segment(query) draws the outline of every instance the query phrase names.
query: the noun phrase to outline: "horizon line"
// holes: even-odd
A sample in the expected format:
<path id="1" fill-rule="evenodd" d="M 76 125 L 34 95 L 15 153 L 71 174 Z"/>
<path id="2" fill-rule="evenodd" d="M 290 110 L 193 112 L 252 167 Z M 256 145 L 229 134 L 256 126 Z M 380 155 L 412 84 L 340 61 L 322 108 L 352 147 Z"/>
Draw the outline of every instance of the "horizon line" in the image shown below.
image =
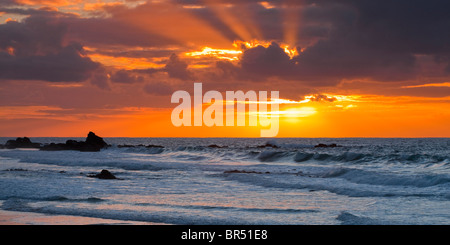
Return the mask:
<path id="1" fill-rule="evenodd" d="M 224 139 L 240 139 L 238 138 L 247 139 L 268 139 L 266 140 L 275 139 L 354 139 L 358 138 L 389 139 L 428 139 L 432 138 L 439 139 L 450 139 L 450 136 L 424 136 L 416 137 L 400 136 L 402 137 L 396 136 L 391 137 L 365 136 L 352 136 L 346 137 L 348 136 L 340 137 L 266 137 L 268 138 L 262 137 L 219 137 L 221 136 L 216 137 L 212 136 L 213 137 L 179 137 L 169 136 L 165 137 L 161 136 L 136 136 L 138 137 L 132 136 L 102 136 L 96 135 L 102 138 L 181 138 L 204 139 L 209 139 L 207 138 L 214 139 L 212 138 L 219 139 L 217 138 Z M 22 137 L 33 138 L 84 138 L 87 136 L 0 136 L 0 138 L 18 138 Z"/>

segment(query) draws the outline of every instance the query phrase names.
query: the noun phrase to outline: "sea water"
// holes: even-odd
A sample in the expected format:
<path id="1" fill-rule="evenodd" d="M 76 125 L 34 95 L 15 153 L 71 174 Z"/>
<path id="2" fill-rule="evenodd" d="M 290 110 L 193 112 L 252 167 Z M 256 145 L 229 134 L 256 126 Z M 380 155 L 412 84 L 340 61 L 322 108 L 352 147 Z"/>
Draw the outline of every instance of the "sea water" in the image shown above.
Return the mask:
<path id="1" fill-rule="evenodd" d="M 110 147 L 99 152 L 55 151 L 41 151 L 37 149 L 0 149 L 0 209 L 15 211 L 59 215 L 67 215 L 123 221 L 148 222 L 171 224 L 229 225 L 234 224 L 251 225 L 346 224 L 395 224 L 450 224 L 450 139 L 430 138 L 411 139 L 353 138 L 332 139 L 284 138 L 270 140 L 259 138 L 104 138 Z M 87 176 L 98 173 L 105 168 L 119 178 L 111 180 L 92 178 Z M 69 138 L 31 138 L 32 142 L 47 143 L 63 143 Z M 337 144 L 338 147 L 313 147 L 319 144 Z M 9 138 L 0 138 L 0 143 L 5 143 Z"/>

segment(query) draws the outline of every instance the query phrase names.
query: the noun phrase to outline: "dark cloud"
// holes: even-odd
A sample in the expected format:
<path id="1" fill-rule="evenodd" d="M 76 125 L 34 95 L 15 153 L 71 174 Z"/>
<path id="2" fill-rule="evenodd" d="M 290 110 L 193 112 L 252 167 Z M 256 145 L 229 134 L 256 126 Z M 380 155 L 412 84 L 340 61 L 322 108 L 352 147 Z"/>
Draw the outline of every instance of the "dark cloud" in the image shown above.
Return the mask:
<path id="1" fill-rule="evenodd" d="M 14 48 L 14 54 L 20 56 L 53 53 L 57 52 L 59 49 L 63 48 L 63 39 L 67 31 L 67 26 L 59 22 L 58 20 L 51 17 L 37 16 L 31 16 L 22 22 L 10 21 L 4 24 L 0 25 L 0 49 L 6 50 L 8 48 Z"/>
<path id="2" fill-rule="evenodd" d="M 266 48 L 262 46 L 258 46 L 244 51 L 243 55 L 241 59 L 241 66 L 244 71 L 255 74 L 265 77 L 270 76 L 284 76 L 291 72 L 294 67 L 294 63 L 290 59 L 290 58 L 278 44 L 273 42 L 271 45 Z"/>
<path id="3" fill-rule="evenodd" d="M 163 72 L 165 70 L 162 68 L 148 68 L 144 69 L 135 69 L 131 71 L 142 74 L 152 75 L 159 72 Z"/>
<path id="4" fill-rule="evenodd" d="M 446 30 L 450 29 L 450 17 L 446 10 L 450 8 L 450 2 L 441 0 L 429 2 L 425 1 L 408 1 L 404 0 L 390 1 L 348 0 L 340 1 L 314 0 L 303 11 L 304 15 L 302 20 L 307 23 L 320 23 L 329 28 L 321 39 L 313 45 L 307 48 L 296 60 L 302 68 L 306 77 L 315 78 L 329 78 L 334 77 L 338 79 L 350 78 L 369 78 L 380 81 L 387 81 L 412 79 L 417 76 L 416 63 L 416 55 L 441 55 L 448 56 L 450 52 L 450 33 Z"/>
<path id="5" fill-rule="evenodd" d="M 81 50 L 79 45 L 69 45 L 62 48 L 56 53 L 52 53 L 44 55 L 38 55 L 16 56 L 4 52 L 0 52 L 0 78 L 4 79 L 21 80 L 40 80 L 54 82 L 80 82 L 88 79 L 93 71 L 99 67 L 99 64 L 94 62 L 88 58 L 80 55 Z"/>
<path id="6" fill-rule="evenodd" d="M 67 31 L 67 26 L 59 22 L 58 19 L 44 16 L 32 16 L 21 22 L 10 21 L 4 24 L 0 25 L 0 78 L 4 79 L 19 80 L 41 80 L 53 82 L 78 82 L 86 80 L 94 70 L 101 66 L 99 63 L 94 62 L 89 58 L 85 56 L 84 50 L 81 44 L 74 42 L 66 43 L 64 39 Z"/>
<path id="7" fill-rule="evenodd" d="M 302 76 L 299 80 L 314 80 L 319 81 L 325 79 L 334 79 L 339 80 L 344 79 L 367 78 L 382 81 L 387 81 L 411 79 L 416 75 L 414 70 L 415 66 L 415 58 L 413 53 L 395 53 L 380 49 L 372 49 L 361 44 L 350 38 L 345 38 L 341 40 L 332 40 L 320 41 L 315 45 L 307 49 L 293 60 L 296 64 Z"/>
<path id="8" fill-rule="evenodd" d="M 276 77 L 286 79 L 296 79 L 297 72 L 295 63 L 284 51 L 277 43 L 273 42 L 268 47 L 260 46 L 244 50 L 239 63 L 237 64 L 225 60 L 217 61 L 215 65 L 218 70 L 218 76 L 221 76 L 225 79 L 245 80 L 262 82 L 271 77 Z"/>
<path id="9" fill-rule="evenodd" d="M 96 86 L 101 89 L 107 90 L 111 90 L 109 83 L 110 78 L 109 78 L 107 73 L 101 69 L 101 71 L 97 72 L 91 76 L 90 81 L 90 83 Z"/>
<path id="10" fill-rule="evenodd" d="M 248 49 L 243 52 L 240 62 L 236 65 L 228 61 L 220 61 L 216 62 L 216 67 L 221 71 L 221 75 L 228 78 L 242 80 L 258 81 L 261 82 L 266 80 L 271 77 L 276 77 L 287 80 L 302 80 L 302 71 L 295 60 L 290 58 L 280 46 L 278 43 L 272 42 L 268 47 L 260 46 Z"/>
<path id="11" fill-rule="evenodd" d="M 144 81 L 144 77 L 139 75 L 136 75 L 131 72 L 127 70 L 122 70 L 124 69 L 116 71 L 114 74 L 112 74 L 110 78 L 112 82 L 119 83 L 127 84 L 131 84 L 135 83 L 142 82 Z"/>
<path id="12" fill-rule="evenodd" d="M 361 1 L 352 0 L 348 0 L 341 3 L 358 10 L 358 18 L 355 24 L 355 31 L 361 31 L 361 40 L 375 48 L 385 49 L 394 52 L 411 52 L 423 54 L 435 54 L 439 52 L 444 52 L 448 54 L 450 50 L 448 43 L 450 39 L 450 33 L 447 31 L 450 26 L 450 17 L 447 12 L 450 7 L 450 2 L 443 0 L 428 1 L 412 0 L 402 0 L 377 2 L 365 0 Z"/>
<path id="13" fill-rule="evenodd" d="M 228 62 L 217 62 L 216 66 L 223 74 L 237 78 L 252 80 L 264 80 L 268 77 L 277 77 L 282 79 L 299 81 L 313 86 L 334 85 L 345 79 L 368 79 L 388 82 L 413 80 L 424 75 L 418 68 L 417 55 L 431 56 L 450 67 L 450 31 L 450 15 L 446 14 L 450 6 L 450 2 L 440 0 L 431 2 L 423 1 L 408 1 L 404 0 L 390 1 L 348 0 L 341 1 L 321 0 L 302 1 L 301 20 L 298 24 L 298 45 L 304 45 L 305 50 L 297 56 L 290 59 L 279 46 L 279 42 L 273 43 L 267 48 L 261 46 L 250 49 L 244 52 L 239 66 Z M 274 14 L 271 20 L 280 21 Z M 277 26 L 263 25 L 269 29 Z M 272 39 L 282 39 L 275 34 Z"/>
<path id="14" fill-rule="evenodd" d="M 447 12 L 450 7 L 450 2 L 442 0 L 429 1 L 409 0 L 380 1 L 366 0 L 342 0 L 266 1 L 274 8 L 266 8 L 258 1 L 225 0 L 221 1 L 195 1 L 179 0 L 167 2 L 148 2 L 132 8 L 122 5 L 107 6 L 103 10 L 105 15 L 94 17 L 81 17 L 48 9 L 12 8 L 13 0 L 2 0 L 1 12 L 31 15 L 22 22 L 10 22 L 0 25 L 0 46 L 2 69 L 10 72 L 2 72 L 1 77 L 11 79 L 41 79 L 49 81 L 82 81 L 99 65 L 83 55 L 83 46 L 95 47 L 89 51 L 116 57 L 158 58 L 158 62 L 164 62 L 169 52 L 183 53 L 189 44 L 191 49 L 208 45 L 212 47 L 230 47 L 232 40 L 245 38 L 238 30 L 247 31 L 250 38 L 260 38 L 274 41 L 269 47 L 260 46 L 245 50 L 238 64 L 226 61 L 218 61 L 208 72 L 210 78 L 258 81 L 266 81 L 273 77 L 282 80 L 299 82 L 309 86 L 333 86 L 345 79 L 363 79 L 388 82 L 413 80 L 424 76 L 418 68 L 417 55 L 435 57 L 435 63 L 442 64 L 442 72 L 450 72 L 450 16 Z M 164 67 L 112 73 L 110 82 L 133 83 L 142 81 L 142 77 L 165 71 L 169 77 L 184 80 L 191 80 L 202 77 L 206 69 L 189 69 L 187 64 L 194 64 L 188 60 L 182 60 L 179 55 L 172 54 Z M 296 45 L 304 51 L 291 59 L 280 46 L 289 30 L 295 34 Z M 61 73 L 50 77 L 46 69 L 40 69 L 40 64 L 60 64 Z M 104 75 L 97 74 L 93 84 L 106 88 L 107 82 Z M 202 8 L 182 8 L 186 5 L 205 6 Z M 221 5 L 228 5 L 219 11 L 221 15 L 214 9 Z M 230 25 L 229 20 L 238 20 L 237 26 Z M 17 71 L 26 67 L 30 68 L 21 74 Z M 69 65 L 77 68 L 78 72 L 69 70 Z M 15 55 L 7 52 L 12 46 Z M 290 30 L 285 27 L 296 28 Z"/>
<path id="15" fill-rule="evenodd" d="M 188 68 L 188 63 L 180 59 L 176 54 L 172 53 L 169 57 L 164 67 L 162 68 L 155 68 L 139 69 L 135 69 L 131 71 L 140 74 L 152 75 L 158 73 L 162 72 L 166 72 L 167 74 L 170 78 L 174 78 L 182 80 L 190 80 L 194 79 L 194 77 L 193 72 L 189 69 Z"/>
<path id="16" fill-rule="evenodd" d="M 172 54 L 169 58 L 169 60 L 166 65 L 164 70 L 166 71 L 169 76 L 169 77 L 176 78 L 183 80 L 188 80 L 193 79 L 192 73 L 186 68 L 188 68 L 188 64 L 184 61 L 179 59 L 179 58 L 176 54 Z"/>

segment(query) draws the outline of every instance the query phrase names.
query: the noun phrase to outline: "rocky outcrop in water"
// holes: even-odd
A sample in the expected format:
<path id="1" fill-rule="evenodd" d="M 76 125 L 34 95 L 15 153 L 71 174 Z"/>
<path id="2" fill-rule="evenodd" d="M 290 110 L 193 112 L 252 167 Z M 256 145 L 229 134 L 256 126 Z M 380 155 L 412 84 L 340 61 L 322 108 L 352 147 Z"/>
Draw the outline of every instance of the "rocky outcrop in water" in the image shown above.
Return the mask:
<path id="1" fill-rule="evenodd" d="M 2 145 L 2 147 L 7 149 L 26 148 L 40 148 L 42 144 L 38 143 L 34 143 L 27 137 L 20 138 L 20 137 L 15 140 L 8 140 L 5 145 Z"/>
<path id="2" fill-rule="evenodd" d="M 39 150 L 48 151 L 74 150 L 85 152 L 95 152 L 100 151 L 100 150 L 109 146 L 102 138 L 96 135 L 92 132 L 89 132 L 85 141 L 67 140 L 66 143 L 51 143 L 47 145 L 42 146 Z"/>
<path id="3" fill-rule="evenodd" d="M 98 174 L 92 175 L 88 175 L 87 177 L 103 179 L 117 179 L 112 173 L 107 170 L 103 169 L 105 170 L 100 170 L 102 171 Z"/>

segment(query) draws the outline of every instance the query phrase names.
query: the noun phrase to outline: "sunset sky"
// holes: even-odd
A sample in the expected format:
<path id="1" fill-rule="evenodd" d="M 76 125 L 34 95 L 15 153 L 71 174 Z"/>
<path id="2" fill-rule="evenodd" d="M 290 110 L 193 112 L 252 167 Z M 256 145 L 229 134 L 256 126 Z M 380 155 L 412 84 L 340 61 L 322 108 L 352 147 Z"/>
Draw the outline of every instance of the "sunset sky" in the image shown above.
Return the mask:
<path id="1" fill-rule="evenodd" d="M 425 1 L 413 0 L 276 0 L 270 1 L 237 0 L 0 0 L 0 137 L 43 136 L 84 137 L 90 130 L 103 137 L 259 137 L 261 127 L 174 127 L 171 121 L 171 112 L 178 105 L 171 103 L 172 92 L 183 90 L 193 94 L 194 82 L 202 82 L 204 91 L 215 90 L 224 94 L 228 91 L 278 91 L 281 101 L 279 114 L 280 125 L 278 137 L 450 137 L 450 2 L 446 0 Z"/>

